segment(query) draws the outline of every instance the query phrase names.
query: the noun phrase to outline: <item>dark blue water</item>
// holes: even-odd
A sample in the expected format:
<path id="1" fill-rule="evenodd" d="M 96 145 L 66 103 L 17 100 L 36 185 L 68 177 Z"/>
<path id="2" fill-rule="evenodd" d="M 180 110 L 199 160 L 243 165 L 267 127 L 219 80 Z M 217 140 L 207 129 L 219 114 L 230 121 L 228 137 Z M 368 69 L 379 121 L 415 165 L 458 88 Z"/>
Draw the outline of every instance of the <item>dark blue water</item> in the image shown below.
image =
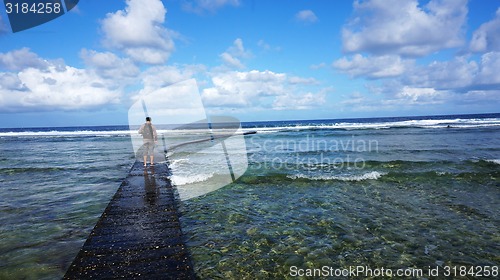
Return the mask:
<path id="1" fill-rule="evenodd" d="M 215 191 L 182 202 L 182 225 L 197 273 L 203 279 L 265 278 L 270 279 L 291 277 L 292 268 L 303 269 L 327 266 L 340 269 L 352 266 L 369 266 L 373 268 L 416 268 L 456 266 L 498 266 L 500 251 L 500 207 L 500 114 L 484 115 L 299 121 L 243 123 L 243 130 L 258 132 L 244 137 L 248 168 L 237 181 Z M 0 129 L 0 279 L 57 279 L 63 275 L 135 159 L 127 126 L 103 127 L 33 128 Z M 179 187 L 188 191 L 190 186 L 207 184 L 218 175 L 210 170 L 188 169 L 188 173 L 182 174 Z M 172 150 L 175 165 L 189 164 L 182 150 Z M 213 162 L 213 153 L 200 153 L 196 156 L 208 165 Z"/>

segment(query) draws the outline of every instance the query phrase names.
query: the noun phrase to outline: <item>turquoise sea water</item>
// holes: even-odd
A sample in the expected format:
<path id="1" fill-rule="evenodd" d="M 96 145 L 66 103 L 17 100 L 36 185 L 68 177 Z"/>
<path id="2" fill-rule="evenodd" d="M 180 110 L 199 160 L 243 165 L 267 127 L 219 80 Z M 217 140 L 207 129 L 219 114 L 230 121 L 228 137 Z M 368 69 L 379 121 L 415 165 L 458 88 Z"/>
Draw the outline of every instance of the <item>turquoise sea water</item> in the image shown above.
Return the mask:
<path id="1" fill-rule="evenodd" d="M 244 123 L 243 130 L 258 132 L 244 137 L 249 168 L 236 182 L 202 196 L 182 201 L 181 220 L 188 247 L 192 255 L 197 275 L 202 279 L 274 279 L 293 278 L 294 274 L 316 268 L 348 269 L 355 266 L 376 269 L 421 269 L 425 274 L 414 279 L 425 278 L 429 268 L 464 267 L 494 267 L 500 264 L 500 114 L 476 116 L 449 116 L 437 117 Z M 5 129 L 0 132 L 0 279 L 58 279 L 63 275 L 135 159 L 126 127 L 93 127 L 89 128 Z M 189 191 L 190 186 L 207 184 L 221 174 L 208 169 L 185 169 L 193 173 L 173 174 L 179 188 Z M 185 149 L 171 150 L 172 166 L 190 166 L 189 157 L 184 158 Z M 197 158 L 208 165 L 213 163 L 213 155 L 200 153 Z M 469 275 L 463 279 L 475 279 Z"/>
<path id="2" fill-rule="evenodd" d="M 110 199 L 127 173 L 134 158 L 130 151 L 128 137 L 114 137 L 62 135 L 58 132 L 43 134 L 37 133 L 12 133 L 17 136 L 0 136 L 0 279 L 58 279 L 62 276 L 88 235 Z"/>

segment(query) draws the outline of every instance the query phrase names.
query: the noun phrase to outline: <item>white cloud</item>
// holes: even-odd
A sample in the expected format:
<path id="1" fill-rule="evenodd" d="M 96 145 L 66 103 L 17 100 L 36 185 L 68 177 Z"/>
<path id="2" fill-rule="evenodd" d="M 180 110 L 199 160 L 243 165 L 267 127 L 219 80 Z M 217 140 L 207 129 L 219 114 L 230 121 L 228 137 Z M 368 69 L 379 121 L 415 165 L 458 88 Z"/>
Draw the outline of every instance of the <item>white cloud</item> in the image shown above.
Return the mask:
<path id="1" fill-rule="evenodd" d="M 415 57 L 427 55 L 442 49 L 463 46 L 465 18 L 467 12 L 466 1 L 432 0 L 420 8 L 416 0 L 386 1 L 369 0 L 355 2 L 355 15 L 349 24 L 343 28 L 344 51 L 355 53 L 351 56 L 341 58 L 333 62 L 332 67 L 355 78 L 384 79 L 383 81 L 369 82 L 365 85 L 371 95 L 367 97 L 361 95 L 351 96 L 340 102 L 340 106 L 348 107 L 354 111 L 363 111 L 415 109 L 425 107 L 427 112 L 448 106 L 464 106 L 464 108 L 480 108 L 484 105 L 490 108 L 500 105 L 500 54 L 497 50 L 500 46 L 500 8 L 494 19 L 481 25 L 474 33 L 469 48 L 475 52 L 484 52 L 479 59 L 474 55 L 464 54 L 445 60 L 437 60 L 424 64 Z"/>
<path id="2" fill-rule="evenodd" d="M 258 47 L 265 51 L 281 51 L 282 48 L 278 46 L 272 46 L 268 43 L 262 39 L 257 42 Z"/>
<path id="3" fill-rule="evenodd" d="M 497 90 L 500 90 L 500 52 L 491 52 L 482 55 L 480 65 L 479 72 L 474 82 L 480 85 L 495 85 Z M 500 95 L 499 98 L 500 100 Z"/>
<path id="4" fill-rule="evenodd" d="M 316 94 L 309 92 L 305 94 L 291 94 L 287 93 L 287 94 L 276 97 L 273 103 L 273 110 L 306 110 L 316 108 L 326 103 L 326 93 L 322 92 Z"/>
<path id="5" fill-rule="evenodd" d="M 347 109 L 354 112 L 365 112 L 381 110 L 382 108 L 382 103 L 372 97 L 368 97 L 358 92 L 355 92 L 350 95 L 345 97 L 345 99 L 336 104 L 335 104 L 338 108 L 339 111 L 344 111 Z"/>
<path id="6" fill-rule="evenodd" d="M 171 85 L 177 83 L 193 78 L 196 74 L 205 72 L 206 68 L 202 65 L 188 65 L 183 67 L 177 66 L 160 66 L 152 67 L 148 69 L 141 73 L 140 78 L 143 82 L 143 86 L 141 90 L 140 89 L 140 94 L 148 94 L 150 93 Z"/>
<path id="7" fill-rule="evenodd" d="M 5 91 L 24 91 L 28 90 L 21 80 L 20 79 L 18 75 L 14 73 L 0 73 L 0 91 L 4 90 Z"/>
<path id="8" fill-rule="evenodd" d="M 423 66 L 416 66 L 413 68 L 408 69 L 407 73 L 402 78 L 402 80 L 405 84 L 422 87 L 430 87 L 440 89 L 458 89 L 469 86 L 473 83 L 474 78 L 477 74 L 478 68 L 478 64 L 474 61 L 470 61 L 465 57 L 455 57 L 454 59 L 447 61 L 434 61 L 427 65 Z"/>
<path id="9" fill-rule="evenodd" d="M 301 10 L 295 15 L 295 19 L 298 21 L 306 23 L 314 23 L 318 21 L 318 19 L 314 12 L 310 10 Z"/>
<path id="10" fill-rule="evenodd" d="M 344 57 L 335 61 L 332 66 L 344 73 L 346 73 L 353 77 L 365 76 L 369 78 L 379 78 L 396 77 L 403 74 L 407 69 L 413 65 L 413 61 L 409 60 L 402 60 L 398 55 L 387 55 L 371 57 L 365 57 L 360 54 L 355 54 L 350 61 Z"/>
<path id="11" fill-rule="evenodd" d="M 367 97 L 358 92 L 355 92 L 350 95 L 346 97 L 348 98 L 340 102 L 342 105 L 353 106 L 353 105 L 356 106 L 356 105 L 366 103 Z"/>
<path id="12" fill-rule="evenodd" d="M 231 68 L 241 69 L 245 68 L 245 65 L 239 60 L 242 58 L 248 58 L 252 56 L 251 52 L 245 49 L 242 39 L 238 38 L 233 42 L 233 45 L 228 48 L 225 52 L 219 55 L 225 65 Z"/>
<path id="13" fill-rule="evenodd" d="M 488 105 L 494 108 L 494 110 L 498 110 L 498 105 L 500 105 L 500 90 L 497 86 L 497 89 L 493 90 L 473 90 L 461 95 L 453 101 L 458 104 L 463 105 L 469 107 L 477 104 L 484 105 Z"/>
<path id="14" fill-rule="evenodd" d="M 126 0 L 127 5 L 125 10 L 120 10 L 114 13 L 109 13 L 102 22 L 102 29 L 105 37 L 104 44 L 109 47 L 123 51 L 127 55 L 135 61 L 152 64 L 158 64 L 166 62 L 170 55 L 174 50 L 174 43 L 172 39 L 174 33 L 163 26 L 165 20 L 166 10 L 161 0 Z"/>
<path id="15" fill-rule="evenodd" d="M 183 9 L 189 12 L 201 14 L 206 12 L 213 13 L 225 6 L 231 6 L 236 7 L 240 5 L 240 0 L 185 0 L 183 4 Z"/>
<path id="16" fill-rule="evenodd" d="M 226 52 L 225 52 L 221 54 L 220 53 L 220 57 L 224 63 L 226 65 L 232 68 L 236 68 L 241 69 L 245 68 L 244 64 L 237 58 L 230 54 Z"/>
<path id="17" fill-rule="evenodd" d="M 439 104 L 444 103 L 444 99 L 446 99 L 446 92 L 437 90 L 433 88 L 421 88 L 405 86 L 397 95 L 397 101 L 407 105 L 416 104 L 422 105 L 435 104 Z M 395 100 L 386 100 L 390 102 Z"/>
<path id="18" fill-rule="evenodd" d="M 456 107 L 457 106 L 463 106 L 468 110 L 475 108 L 497 108 L 500 103 L 500 89 L 490 90 L 471 90 L 463 93 L 447 90 L 437 90 L 433 88 L 423 88 L 404 86 L 398 93 L 392 97 L 386 98 L 379 103 L 371 102 L 372 106 L 382 108 L 394 109 L 407 108 L 416 108 L 424 106 L 439 108 L 444 105 Z"/>
<path id="19" fill-rule="evenodd" d="M 326 96 L 326 92 L 332 90 L 328 88 L 317 93 L 307 92 L 303 94 L 300 85 L 308 86 L 319 83 L 313 78 L 289 77 L 283 73 L 276 73 L 268 70 L 262 71 L 253 70 L 246 72 L 240 72 L 234 71 L 215 74 L 212 78 L 213 87 L 205 88 L 202 93 L 202 99 L 205 105 L 216 108 L 230 107 L 235 108 L 244 108 L 247 110 L 258 110 L 263 108 L 277 110 L 300 110 L 313 108 L 325 103 Z"/>
<path id="20" fill-rule="evenodd" d="M 167 86 L 155 88 L 145 94 L 136 95 L 132 99 L 134 102 L 129 109 L 129 124 L 137 125 L 141 125 L 144 115 L 144 110 L 143 103 L 147 108 L 148 114 L 153 117 L 153 121 L 157 123 L 182 124 L 194 122 L 202 120 L 206 118 L 205 110 L 201 101 L 196 81 L 193 79 L 189 79 Z M 138 144 L 135 148 L 138 148 L 143 144 L 141 139 Z"/>
<path id="21" fill-rule="evenodd" d="M 382 84 L 370 83 L 365 86 L 371 94 L 371 98 L 356 96 L 351 96 L 342 101 L 340 105 L 347 106 L 354 111 L 367 111 L 413 109 L 423 106 L 433 106 L 434 110 L 440 106 L 466 106 L 463 108 L 493 108 L 500 105 L 500 76 L 496 73 L 500 73 L 500 52 L 490 52 L 482 55 L 479 63 L 467 56 L 457 57 L 449 61 L 435 61 L 423 66 L 415 65 L 407 69 L 404 74 L 396 78 L 384 80 Z M 431 107 L 426 107 L 429 111 Z"/>
<path id="22" fill-rule="evenodd" d="M 494 19 L 481 25 L 473 34 L 470 44 L 470 51 L 477 52 L 500 51 L 500 8 L 498 8 Z"/>
<path id="23" fill-rule="evenodd" d="M 452 92 L 441 90 L 437 90 L 433 88 L 402 86 L 392 82 L 390 86 L 386 85 L 379 89 L 384 93 L 383 96 L 369 95 L 367 96 L 356 92 L 351 95 L 346 97 L 343 101 L 339 102 L 339 110 L 345 110 L 347 107 L 350 111 L 357 112 L 369 112 L 392 111 L 410 110 L 424 106 L 428 106 L 427 109 L 436 108 L 432 106 L 441 106 L 444 104 L 448 103 L 456 97 Z"/>
<path id="24" fill-rule="evenodd" d="M 120 58 L 113 53 L 109 52 L 97 52 L 93 50 L 82 49 L 80 56 L 84 60 L 85 64 L 98 73 L 101 77 L 119 80 L 122 81 L 123 78 L 134 78 L 138 76 L 140 72 L 139 68 L 128 58 Z"/>
<path id="25" fill-rule="evenodd" d="M 477 62 L 470 57 L 463 56 L 454 58 L 448 61 L 434 61 L 427 65 L 410 68 L 405 74 L 400 77 L 399 83 L 410 87 L 429 88 L 433 88 L 437 90 L 446 90 L 464 94 L 469 91 L 488 90 L 500 90 L 500 61 L 500 52 L 490 52 L 484 54 L 480 57 L 480 61 Z"/>
<path id="26" fill-rule="evenodd" d="M 4 68 L 8 70 L 15 71 L 19 71 L 19 70 L 32 67 L 32 68 L 43 69 L 48 66 L 48 62 L 42 59 L 36 54 L 32 52 L 27 48 L 23 48 L 5 53 L 0 53 L 0 68 Z"/>
<path id="27" fill-rule="evenodd" d="M 247 72 L 240 72 L 234 71 L 215 74 L 212 78 L 213 88 L 204 89 L 202 93 L 202 97 L 205 105 L 212 106 L 232 106 L 239 107 L 254 106 L 258 104 L 260 98 L 285 94 L 286 75 L 282 73 L 275 73 L 271 71 L 261 71 L 254 70 Z"/>
<path id="28" fill-rule="evenodd" d="M 238 38 L 232 43 L 234 44 L 230 47 L 229 47 L 227 52 L 231 53 L 233 55 L 240 57 L 247 57 L 251 56 L 251 53 L 249 51 L 245 50 L 242 39 Z"/>
<path id="29" fill-rule="evenodd" d="M 361 2 L 357 1 L 354 4 L 355 13 L 349 24 L 342 29 L 343 50 L 350 53 L 361 52 L 366 52 L 378 55 L 387 54 L 410 56 L 423 56 L 442 49 L 462 46 L 464 42 L 464 34 L 463 29 L 468 11 L 466 0 L 432 0 L 423 7 L 418 7 L 418 0 L 369 0 Z"/>
<path id="30" fill-rule="evenodd" d="M 116 81 L 111 83 L 109 79 L 104 79 L 92 71 L 68 66 L 60 61 L 47 61 L 40 58 L 35 54 L 22 49 L 3 54 L 3 57 L 15 57 L 21 53 L 26 53 L 30 59 L 21 61 L 17 64 L 7 60 L 12 72 L 0 72 L 0 112 L 38 111 L 51 110 L 73 110 L 97 108 L 104 105 L 113 104 L 119 101 L 121 93 L 121 88 Z"/>
<path id="31" fill-rule="evenodd" d="M 295 76 L 293 76 L 289 78 L 288 81 L 290 84 L 298 84 L 311 85 L 315 85 L 319 84 L 319 81 L 314 78 L 306 78 Z"/>

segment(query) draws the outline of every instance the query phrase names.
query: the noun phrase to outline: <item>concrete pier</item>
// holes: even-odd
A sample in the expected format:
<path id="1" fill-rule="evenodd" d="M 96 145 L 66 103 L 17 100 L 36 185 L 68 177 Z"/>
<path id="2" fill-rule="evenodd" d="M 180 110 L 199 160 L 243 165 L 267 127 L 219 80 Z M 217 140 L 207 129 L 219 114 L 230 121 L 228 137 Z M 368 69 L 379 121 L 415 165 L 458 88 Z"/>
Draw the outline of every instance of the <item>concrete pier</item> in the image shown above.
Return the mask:
<path id="1" fill-rule="evenodd" d="M 175 196 L 175 190 L 168 178 L 170 171 L 166 163 L 157 164 L 153 167 L 144 168 L 142 162 L 136 162 L 107 207 L 80 251 L 62 279 L 196 279 L 188 251 L 184 243 L 176 205 L 178 201 Z"/>

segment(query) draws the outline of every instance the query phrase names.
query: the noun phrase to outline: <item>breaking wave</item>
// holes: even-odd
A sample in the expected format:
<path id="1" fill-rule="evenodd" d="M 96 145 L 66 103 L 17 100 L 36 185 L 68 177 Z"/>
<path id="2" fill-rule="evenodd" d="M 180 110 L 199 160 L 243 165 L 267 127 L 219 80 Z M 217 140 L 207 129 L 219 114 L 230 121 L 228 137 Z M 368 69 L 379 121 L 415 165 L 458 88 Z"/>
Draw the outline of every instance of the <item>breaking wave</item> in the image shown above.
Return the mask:
<path id="1" fill-rule="evenodd" d="M 386 175 L 386 173 L 382 172 L 373 171 L 364 174 L 358 175 L 308 175 L 304 174 L 288 175 L 287 178 L 294 180 L 298 179 L 319 180 L 323 180 L 352 181 L 376 180 L 380 178 L 384 175 Z"/>

